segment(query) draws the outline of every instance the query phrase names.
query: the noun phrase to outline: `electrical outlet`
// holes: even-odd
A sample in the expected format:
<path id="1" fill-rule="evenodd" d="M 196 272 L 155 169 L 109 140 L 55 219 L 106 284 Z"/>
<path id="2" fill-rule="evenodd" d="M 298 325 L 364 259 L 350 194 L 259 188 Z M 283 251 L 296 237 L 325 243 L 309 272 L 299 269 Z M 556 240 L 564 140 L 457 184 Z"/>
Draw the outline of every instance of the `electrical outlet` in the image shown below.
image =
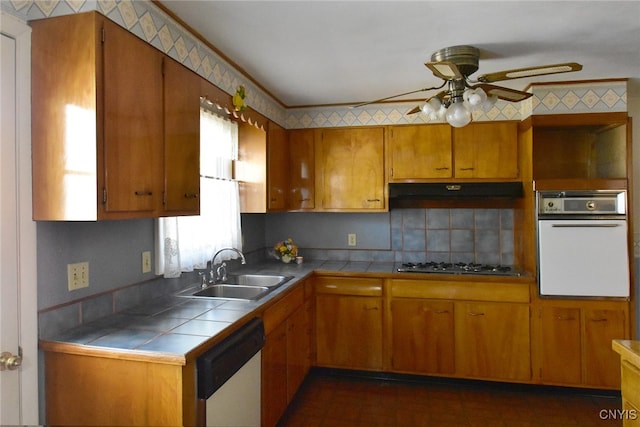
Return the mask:
<path id="1" fill-rule="evenodd" d="M 80 262 L 82 263 L 69 264 L 67 265 L 68 275 L 68 290 L 71 291 L 89 286 L 89 262 Z"/>
<path id="2" fill-rule="evenodd" d="M 356 234 L 354 233 L 349 233 L 348 236 L 348 246 L 355 246 L 357 245 Z"/>
<path id="3" fill-rule="evenodd" d="M 151 272 L 151 252 L 149 251 L 145 251 L 143 252 L 142 253 L 142 273 L 147 273 Z"/>

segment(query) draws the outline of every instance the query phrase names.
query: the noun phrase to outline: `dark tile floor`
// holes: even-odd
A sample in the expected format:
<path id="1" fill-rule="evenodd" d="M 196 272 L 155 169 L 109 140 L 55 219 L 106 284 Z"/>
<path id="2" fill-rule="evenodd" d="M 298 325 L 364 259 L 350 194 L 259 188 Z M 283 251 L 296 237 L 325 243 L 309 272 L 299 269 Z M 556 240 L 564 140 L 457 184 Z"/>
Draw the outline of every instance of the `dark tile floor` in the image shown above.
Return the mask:
<path id="1" fill-rule="evenodd" d="M 384 379 L 375 379 L 333 372 L 315 370 L 310 373 L 280 423 L 280 427 L 299 427 L 332 426 L 347 427 L 400 426 L 415 427 L 421 426 L 490 427 L 536 427 L 563 426 L 580 427 L 603 426 L 621 426 L 622 422 L 615 411 L 622 407 L 619 393 L 544 387 L 537 387 L 508 384 L 438 380 L 416 382 Z"/>

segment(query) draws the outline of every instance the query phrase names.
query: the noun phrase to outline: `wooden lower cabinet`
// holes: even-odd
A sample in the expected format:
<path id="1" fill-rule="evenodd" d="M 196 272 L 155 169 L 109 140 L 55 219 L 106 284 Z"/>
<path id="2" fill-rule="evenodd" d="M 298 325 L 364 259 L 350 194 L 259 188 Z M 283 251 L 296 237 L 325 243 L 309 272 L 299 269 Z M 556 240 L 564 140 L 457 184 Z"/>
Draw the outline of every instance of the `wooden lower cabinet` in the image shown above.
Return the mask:
<path id="1" fill-rule="evenodd" d="M 311 325 L 312 299 L 305 296 L 305 284 L 300 284 L 296 289 L 265 311 L 263 319 L 265 324 L 266 342 L 262 350 L 262 427 L 275 426 L 284 413 L 299 387 L 306 376 L 311 365 Z"/>
<path id="2" fill-rule="evenodd" d="M 179 364 L 168 364 L 142 360 L 124 360 L 121 354 L 114 353 L 111 357 L 50 351 L 45 351 L 46 425 L 121 426 L 163 426 L 196 425 L 195 363 Z"/>
<path id="3" fill-rule="evenodd" d="M 582 378 L 581 323 L 580 308 L 554 307 L 546 307 L 539 310 L 538 319 L 543 336 L 539 343 L 541 363 L 539 375 L 544 381 L 562 384 L 579 384 Z"/>
<path id="4" fill-rule="evenodd" d="M 392 319 L 391 336 L 392 359 L 391 364 L 392 370 L 400 372 L 431 374 L 451 374 L 455 373 L 454 352 L 455 348 L 454 333 L 454 304 L 450 301 L 446 301 L 415 299 L 394 299 L 391 303 L 391 315 Z"/>
<path id="5" fill-rule="evenodd" d="M 383 319 L 382 280 L 378 279 L 321 277 L 316 279 L 316 343 L 317 351 L 316 362 L 318 366 L 368 370 L 381 370 L 383 366 L 382 360 L 383 354 Z"/>
<path id="6" fill-rule="evenodd" d="M 262 350 L 262 427 L 275 426 L 286 409 L 288 404 L 287 383 L 287 326 L 285 321 L 279 325 L 266 336 L 266 343 Z"/>
<path id="7" fill-rule="evenodd" d="M 626 302 L 571 301 L 565 302 L 556 300 L 544 302 L 541 307 L 537 307 L 533 322 L 534 334 L 533 340 L 535 363 L 534 371 L 537 380 L 541 383 L 574 386 L 584 386 L 596 388 L 620 389 L 620 363 L 618 357 L 611 348 L 611 340 L 629 338 L 629 322 Z"/>
<path id="8" fill-rule="evenodd" d="M 531 379 L 530 343 L 529 322 L 529 306 L 524 304 L 477 302 L 455 302 L 455 341 L 456 349 L 455 354 L 456 372 L 460 375 L 465 377 L 503 380 L 526 381 Z"/>

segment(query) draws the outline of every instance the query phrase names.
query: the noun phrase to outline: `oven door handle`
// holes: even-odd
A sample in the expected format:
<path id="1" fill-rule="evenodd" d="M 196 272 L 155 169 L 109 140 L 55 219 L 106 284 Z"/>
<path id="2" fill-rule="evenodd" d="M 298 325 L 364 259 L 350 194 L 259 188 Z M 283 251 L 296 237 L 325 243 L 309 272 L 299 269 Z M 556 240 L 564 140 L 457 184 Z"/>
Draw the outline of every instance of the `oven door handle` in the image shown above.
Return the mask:
<path id="1" fill-rule="evenodd" d="M 618 227 L 621 225 L 619 224 L 552 224 L 551 226 L 554 228 L 611 228 Z"/>

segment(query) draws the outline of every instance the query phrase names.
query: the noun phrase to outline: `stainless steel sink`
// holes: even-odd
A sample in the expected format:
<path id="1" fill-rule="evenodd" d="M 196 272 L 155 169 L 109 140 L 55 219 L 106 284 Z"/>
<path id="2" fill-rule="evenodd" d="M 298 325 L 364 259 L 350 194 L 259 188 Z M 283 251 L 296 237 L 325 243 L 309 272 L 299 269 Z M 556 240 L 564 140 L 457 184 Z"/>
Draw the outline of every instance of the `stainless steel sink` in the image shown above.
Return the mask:
<path id="1" fill-rule="evenodd" d="M 177 294 L 179 297 L 235 300 L 259 300 L 293 278 L 293 276 L 272 275 L 264 274 L 229 274 L 225 282 L 213 284 L 203 287 L 200 285 L 193 286 Z"/>
<path id="2" fill-rule="evenodd" d="M 225 299 L 233 299 L 254 300 L 258 299 L 270 291 L 268 287 L 238 285 L 234 284 L 214 284 L 216 285 L 211 285 L 199 291 L 195 292 L 192 296 L 197 297 L 220 298 Z"/>
<path id="3" fill-rule="evenodd" d="M 223 284 L 229 283 L 234 284 L 247 286 L 268 287 L 266 288 L 278 287 L 292 278 L 292 276 L 273 275 L 261 274 L 241 274 L 239 275 L 229 274 L 227 280 Z"/>

